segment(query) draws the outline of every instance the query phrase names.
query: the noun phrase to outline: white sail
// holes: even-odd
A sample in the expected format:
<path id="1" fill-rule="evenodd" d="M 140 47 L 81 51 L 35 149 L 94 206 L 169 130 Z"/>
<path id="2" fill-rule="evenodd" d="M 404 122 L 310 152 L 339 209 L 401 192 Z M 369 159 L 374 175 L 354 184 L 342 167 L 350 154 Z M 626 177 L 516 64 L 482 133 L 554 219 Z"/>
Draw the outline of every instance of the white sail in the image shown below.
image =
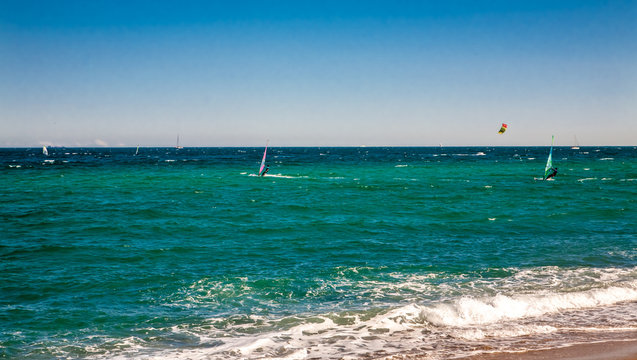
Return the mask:
<path id="1" fill-rule="evenodd" d="M 580 147 L 580 146 L 576 135 L 574 135 L 574 143 L 575 145 L 570 148 L 576 150 L 581 148 Z"/>
<path id="2" fill-rule="evenodd" d="M 45 156 L 48 156 L 49 154 L 47 149 L 46 146 L 43 146 L 42 151 Z"/>
<path id="3" fill-rule="evenodd" d="M 260 166 L 260 168 L 258 174 L 261 175 L 262 175 L 265 166 L 266 154 L 267 156 L 267 151 L 269 140 L 266 143 L 266 145 L 262 159 Z"/>

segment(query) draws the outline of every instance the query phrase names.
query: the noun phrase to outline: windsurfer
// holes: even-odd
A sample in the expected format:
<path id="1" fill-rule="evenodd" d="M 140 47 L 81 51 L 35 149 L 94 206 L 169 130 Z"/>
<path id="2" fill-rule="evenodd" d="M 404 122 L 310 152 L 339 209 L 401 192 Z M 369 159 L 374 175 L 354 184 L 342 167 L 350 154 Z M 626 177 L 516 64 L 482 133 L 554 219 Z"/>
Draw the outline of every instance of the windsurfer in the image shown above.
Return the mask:
<path id="1" fill-rule="evenodd" d="M 260 175 L 260 176 L 264 176 L 269 170 L 269 165 L 266 165 L 266 167 Z"/>
<path id="2" fill-rule="evenodd" d="M 553 177 L 556 176 L 558 167 L 555 168 L 551 167 L 550 169 L 550 173 L 547 175 L 546 180 L 548 180 L 548 179 Z"/>

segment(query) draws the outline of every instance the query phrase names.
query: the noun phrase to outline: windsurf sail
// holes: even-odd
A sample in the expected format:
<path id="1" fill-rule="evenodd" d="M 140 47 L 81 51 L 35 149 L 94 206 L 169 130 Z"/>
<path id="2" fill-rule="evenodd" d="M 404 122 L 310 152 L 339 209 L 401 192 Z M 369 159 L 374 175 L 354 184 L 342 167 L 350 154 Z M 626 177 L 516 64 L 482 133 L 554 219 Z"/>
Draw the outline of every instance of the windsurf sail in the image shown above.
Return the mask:
<path id="1" fill-rule="evenodd" d="M 575 134 L 574 137 L 574 141 L 575 145 L 574 145 L 570 148 L 576 150 L 579 149 L 580 149 L 579 143 L 577 138 Z"/>
<path id="2" fill-rule="evenodd" d="M 549 175 L 553 166 L 552 161 L 552 154 L 554 137 L 553 135 L 552 138 L 551 146 L 549 154 L 545 168 L 544 180 L 546 180 L 548 175 Z"/>
<path id="3" fill-rule="evenodd" d="M 507 129 L 508 125 L 504 123 L 502 123 L 500 130 L 499 129 L 498 134 L 503 134 Z"/>
<path id="4" fill-rule="evenodd" d="M 45 156 L 48 156 L 49 154 L 47 149 L 46 146 L 43 146 L 42 151 Z"/>
<path id="5" fill-rule="evenodd" d="M 266 143 L 266 145 L 263 156 L 260 166 L 260 168 L 258 174 L 259 175 L 261 175 L 263 172 L 265 166 L 265 162 L 267 153 L 267 151 L 269 140 Z"/>
<path id="6" fill-rule="evenodd" d="M 136 149 L 135 155 L 138 155 L 139 147 L 138 145 Z"/>

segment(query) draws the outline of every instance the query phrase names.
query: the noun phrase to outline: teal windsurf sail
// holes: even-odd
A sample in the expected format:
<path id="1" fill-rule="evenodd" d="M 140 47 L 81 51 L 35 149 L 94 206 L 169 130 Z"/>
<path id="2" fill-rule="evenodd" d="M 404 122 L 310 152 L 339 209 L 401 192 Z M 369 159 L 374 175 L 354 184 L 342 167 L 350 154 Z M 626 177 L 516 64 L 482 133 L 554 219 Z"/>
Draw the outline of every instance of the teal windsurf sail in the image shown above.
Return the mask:
<path id="1" fill-rule="evenodd" d="M 551 146 L 549 154 L 545 168 L 544 180 L 546 180 L 548 176 L 552 171 L 553 166 L 552 159 L 552 154 L 554 137 L 553 135 L 552 138 Z"/>
<path id="2" fill-rule="evenodd" d="M 259 175 L 261 175 L 263 172 L 265 166 L 265 162 L 267 153 L 267 151 L 269 140 L 266 143 L 266 145 L 263 156 L 260 166 L 260 168 L 258 174 Z"/>

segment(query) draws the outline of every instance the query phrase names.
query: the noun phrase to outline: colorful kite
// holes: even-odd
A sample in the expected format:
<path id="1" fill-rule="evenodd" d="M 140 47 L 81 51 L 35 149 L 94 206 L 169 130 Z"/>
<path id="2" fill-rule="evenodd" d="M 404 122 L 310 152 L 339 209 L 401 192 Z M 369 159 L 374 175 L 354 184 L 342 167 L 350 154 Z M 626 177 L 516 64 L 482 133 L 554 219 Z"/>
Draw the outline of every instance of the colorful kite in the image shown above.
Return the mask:
<path id="1" fill-rule="evenodd" d="M 503 134 L 507 129 L 507 124 L 503 123 L 498 133 L 499 134 Z"/>

